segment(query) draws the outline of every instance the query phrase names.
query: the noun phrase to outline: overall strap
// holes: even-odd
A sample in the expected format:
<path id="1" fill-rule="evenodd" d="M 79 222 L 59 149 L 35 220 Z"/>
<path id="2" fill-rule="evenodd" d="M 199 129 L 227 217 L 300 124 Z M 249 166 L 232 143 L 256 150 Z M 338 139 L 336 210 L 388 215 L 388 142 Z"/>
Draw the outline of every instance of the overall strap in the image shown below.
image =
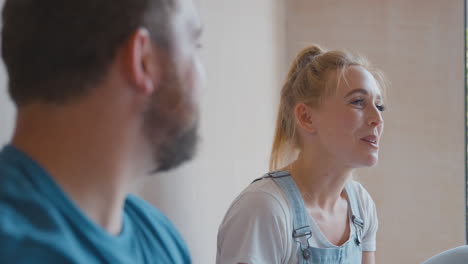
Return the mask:
<path id="1" fill-rule="evenodd" d="M 293 229 L 292 237 L 300 246 L 301 254 L 299 254 L 300 259 L 298 263 L 306 263 L 311 256 L 309 250 L 306 250 L 310 247 L 309 240 L 312 236 L 312 232 L 309 223 L 309 219 L 304 203 L 303 199 L 294 181 L 289 172 L 285 171 L 277 171 L 273 172 L 270 172 L 255 181 L 265 178 L 272 178 L 275 182 L 282 190 L 287 197 L 289 203 L 292 209 Z"/>
<path id="2" fill-rule="evenodd" d="M 362 241 L 362 234 L 364 226 L 364 222 L 361 216 L 359 208 L 357 196 L 355 190 L 356 189 L 351 186 L 353 184 L 352 181 L 348 181 L 348 182 L 345 187 L 346 193 L 347 194 L 350 207 L 351 217 L 351 221 L 352 221 L 355 228 L 357 237 L 356 238 L 356 242 L 359 246 L 360 245 Z"/>

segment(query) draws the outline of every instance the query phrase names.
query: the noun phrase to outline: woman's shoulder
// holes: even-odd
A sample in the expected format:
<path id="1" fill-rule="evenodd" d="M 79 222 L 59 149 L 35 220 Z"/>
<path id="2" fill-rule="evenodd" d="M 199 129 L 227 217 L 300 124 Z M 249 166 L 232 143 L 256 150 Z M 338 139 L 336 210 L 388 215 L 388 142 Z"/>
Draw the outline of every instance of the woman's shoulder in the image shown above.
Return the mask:
<path id="1" fill-rule="evenodd" d="M 281 190 L 271 178 L 262 178 L 252 183 L 245 188 L 236 198 L 232 203 L 228 211 L 248 210 L 249 208 L 255 211 L 251 213 L 258 214 L 265 212 L 275 214 L 285 215 L 288 206 L 287 201 Z"/>
<path id="2" fill-rule="evenodd" d="M 378 220 L 376 206 L 371 196 L 361 183 L 356 181 L 352 181 L 349 183 L 355 192 L 355 196 L 357 200 L 358 204 L 358 209 L 361 217 L 364 222 L 363 237 L 363 251 L 376 251 L 376 234 L 379 225 Z"/>
<path id="3" fill-rule="evenodd" d="M 354 191 L 358 200 L 359 203 L 369 204 L 369 203 L 373 204 L 374 202 L 370 194 L 362 184 L 354 180 L 350 180 L 349 185 Z"/>
<path id="4" fill-rule="evenodd" d="M 362 217 L 365 222 L 372 223 L 376 221 L 377 221 L 377 213 L 376 206 L 374 201 L 369 193 L 362 184 L 356 181 L 352 180 L 351 180 L 349 184 L 354 191 L 357 202 L 358 209 L 360 213 L 361 219 Z"/>
<path id="5" fill-rule="evenodd" d="M 281 191 L 274 181 L 270 178 L 266 178 L 253 182 L 243 190 L 231 204 L 219 227 L 218 238 L 218 243 L 217 263 L 232 263 L 243 262 L 250 263 L 256 260 L 262 260 L 262 263 L 284 263 L 284 259 L 290 254 L 291 246 L 290 242 L 287 238 L 291 232 L 291 218 L 288 210 L 287 203 Z"/>
<path id="6" fill-rule="evenodd" d="M 244 190 L 241 194 L 252 193 L 262 193 L 281 200 L 284 200 L 284 196 L 281 189 L 280 188 L 271 177 L 266 177 L 264 178 L 260 178 L 256 180 L 252 183 L 246 188 Z"/>

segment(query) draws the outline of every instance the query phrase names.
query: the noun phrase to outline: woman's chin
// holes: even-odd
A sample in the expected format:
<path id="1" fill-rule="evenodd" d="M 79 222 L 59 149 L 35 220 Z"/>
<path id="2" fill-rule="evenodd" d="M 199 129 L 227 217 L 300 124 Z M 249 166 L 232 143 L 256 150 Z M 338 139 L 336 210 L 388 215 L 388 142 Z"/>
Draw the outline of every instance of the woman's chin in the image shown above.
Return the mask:
<path id="1" fill-rule="evenodd" d="M 372 167 L 376 165 L 377 165 L 378 161 L 378 156 L 377 154 L 373 154 L 364 158 L 358 162 L 356 168 L 359 168 Z"/>

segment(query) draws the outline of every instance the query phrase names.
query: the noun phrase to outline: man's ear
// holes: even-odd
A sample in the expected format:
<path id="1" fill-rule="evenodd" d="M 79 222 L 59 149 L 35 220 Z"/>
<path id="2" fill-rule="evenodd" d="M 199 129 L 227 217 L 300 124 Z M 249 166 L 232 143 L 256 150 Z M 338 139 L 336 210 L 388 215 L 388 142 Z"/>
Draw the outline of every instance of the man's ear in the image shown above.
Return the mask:
<path id="1" fill-rule="evenodd" d="M 310 107 L 307 105 L 303 103 L 299 103 L 295 106 L 294 111 L 294 113 L 296 121 L 299 127 L 300 127 L 305 131 L 312 134 L 316 133 L 316 129 L 314 117 L 314 110 Z"/>
<path id="2" fill-rule="evenodd" d="M 147 29 L 143 28 L 139 28 L 130 36 L 124 48 L 124 69 L 130 81 L 137 90 L 137 92 L 147 95 L 154 93 L 158 86 L 158 82 L 160 81 L 161 69 L 160 65 L 161 61 L 157 49 L 152 43 L 150 35 Z"/>

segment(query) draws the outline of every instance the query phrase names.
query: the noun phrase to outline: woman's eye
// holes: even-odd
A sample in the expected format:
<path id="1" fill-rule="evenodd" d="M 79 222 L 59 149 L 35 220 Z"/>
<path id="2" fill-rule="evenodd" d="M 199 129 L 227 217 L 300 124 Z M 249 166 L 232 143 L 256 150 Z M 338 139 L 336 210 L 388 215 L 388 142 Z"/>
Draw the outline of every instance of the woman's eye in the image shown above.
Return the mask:
<path id="1" fill-rule="evenodd" d="M 364 99 L 358 99 L 353 101 L 352 100 L 351 104 L 359 106 L 362 106 L 364 102 Z"/>
<path id="2" fill-rule="evenodd" d="M 382 112 L 385 111 L 386 107 L 383 105 L 376 105 L 376 108 L 380 111 Z"/>

